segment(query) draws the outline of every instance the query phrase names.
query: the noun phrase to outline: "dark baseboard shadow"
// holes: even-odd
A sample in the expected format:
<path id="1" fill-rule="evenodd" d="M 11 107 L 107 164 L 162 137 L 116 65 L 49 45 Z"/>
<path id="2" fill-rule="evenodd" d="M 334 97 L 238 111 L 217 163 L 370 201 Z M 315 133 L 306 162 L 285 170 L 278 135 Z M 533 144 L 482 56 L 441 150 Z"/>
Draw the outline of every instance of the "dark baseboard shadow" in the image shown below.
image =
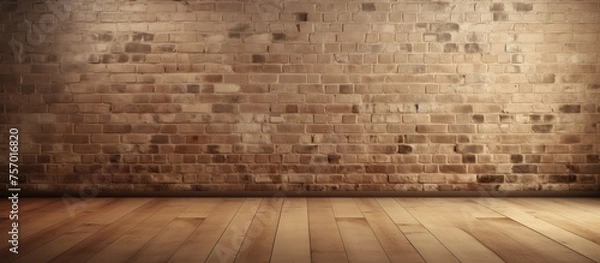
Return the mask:
<path id="1" fill-rule="evenodd" d="M 493 198 L 520 197 L 600 197 L 600 191 L 583 191 L 579 192 L 573 191 L 474 191 L 403 191 L 399 192 L 391 191 L 305 191 L 301 192 L 285 191 L 221 191 L 217 192 L 209 191 L 165 191 L 143 192 L 105 191 L 92 195 L 89 194 L 85 195 L 75 192 L 20 192 L 18 197 L 81 197 L 85 198 L 102 197 L 278 197 L 276 198 L 285 197 L 470 197 Z M 3 196 L 9 196 L 11 193 L 3 191 Z"/>

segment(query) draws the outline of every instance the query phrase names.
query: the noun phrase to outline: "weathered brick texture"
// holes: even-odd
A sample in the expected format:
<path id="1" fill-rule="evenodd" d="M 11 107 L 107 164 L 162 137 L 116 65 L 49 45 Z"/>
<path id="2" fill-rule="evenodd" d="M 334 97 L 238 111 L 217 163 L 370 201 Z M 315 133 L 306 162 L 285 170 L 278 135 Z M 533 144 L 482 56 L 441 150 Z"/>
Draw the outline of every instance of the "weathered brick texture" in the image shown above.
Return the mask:
<path id="1" fill-rule="evenodd" d="M 6 153 L 8 127 L 20 127 L 22 187 L 29 191 L 272 191 L 599 191 L 600 181 L 600 2 L 595 0 L 479 1 L 459 0 L 427 1 L 267 0 L 263 1 L 157 0 L 62 0 L 58 1 L 0 0 L 0 125 L 3 157 Z"/>

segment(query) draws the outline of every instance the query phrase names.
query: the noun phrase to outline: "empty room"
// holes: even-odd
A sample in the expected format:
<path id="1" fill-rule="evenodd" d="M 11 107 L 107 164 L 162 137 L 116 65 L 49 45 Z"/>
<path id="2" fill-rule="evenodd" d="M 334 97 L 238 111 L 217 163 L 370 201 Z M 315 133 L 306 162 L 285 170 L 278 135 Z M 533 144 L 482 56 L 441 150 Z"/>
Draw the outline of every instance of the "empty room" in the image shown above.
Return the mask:
<path id="1" fill-rule="evenodd" d="M 418 262 L 423 263 L 600 262 L 600 0 L 35 0 L 0 0 L 0 190 L 3 194 L 0 209 L 0 261 L 25 263 L 144 262 L 277 263 L 281 262 L 352 263 Z"/>

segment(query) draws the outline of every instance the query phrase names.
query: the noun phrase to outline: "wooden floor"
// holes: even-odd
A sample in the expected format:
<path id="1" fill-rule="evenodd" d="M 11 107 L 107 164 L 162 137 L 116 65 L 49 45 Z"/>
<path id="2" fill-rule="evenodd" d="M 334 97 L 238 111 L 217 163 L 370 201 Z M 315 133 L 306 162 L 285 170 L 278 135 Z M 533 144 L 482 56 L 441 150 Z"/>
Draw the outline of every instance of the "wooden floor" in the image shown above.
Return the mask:
<path id="1" fill-rule="evenodd" d="M 481 198 L 121 198 L 95 198 L 86 200 L 72 198 L 68 199 L 21 199 L 19 203 L 19 256 L 9 253 L 5 240 L 0 255 L 1 262 L 187 262 L 442 262 L 475 262 L 479 263 L 508 262 L 600 262 L 600 199 L 570 198 L 511 198 L 503 199 Z M 1 229 L 7 241 L 10 221 L 5 217 L 0 220 Z M 5 202 L 0 213 L 8 215 L 8 202 Z"/>

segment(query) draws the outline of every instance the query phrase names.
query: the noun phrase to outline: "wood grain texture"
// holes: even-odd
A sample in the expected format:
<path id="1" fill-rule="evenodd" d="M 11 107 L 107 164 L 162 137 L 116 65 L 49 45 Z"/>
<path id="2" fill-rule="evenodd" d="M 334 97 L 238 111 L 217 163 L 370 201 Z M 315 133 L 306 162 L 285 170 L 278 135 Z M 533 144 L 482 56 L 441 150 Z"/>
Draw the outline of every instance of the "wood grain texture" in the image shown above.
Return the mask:
<path id="1" fill-rule="evenodd" d="M 275 238 L 284 199 L 282 198 L 272 198 L 270 199 L 266 199 L 262 202 L 243 242 L 239 252 L 234 262 L 270 262 L 273 249 L 273 243 Z"/>
<path id="2" fill-rule="evenodd" d="M 398 228 L 377 202 L 374 198 L 361 198 L 356 200 L 362 213 L 385 251 L 391 262 L 424 262 L 423 259 L 415 248 Z"/>
<path id="3" fill-rule="evenodd" d="M 500 263 L 504 261 L 495 253 L 468 233 L 463 230 L 460 225 L 457 225 L 448 218 L 448 210 L 443 208 L 449 204 L 443 200 L 436 199 L 432 202 L 428 202 L 424 199 L 418 199 L 398 199 L 399 203 L 403 206 L 426 228 L 441 242 L 462 262 L 496 262 Z M 457 216 L 462 217 L 464 212 L 460 210 L 451 212 Z"/>
<path id="4" fill-rule="evenodd" d="M 284 200 L 282 211 L 280 217 L 271 259 L 272 262 L 287 262 L 287 258 L 294 258 L 294 262 L 300 263 L 304 262 L 309 263 L 311 260 L 309 230 L 308 213 L 306 198 L 289 198 Z"/>
<path id="5" fill-rule="evenodd" d="M 60 199 L 29 199 L 21 212 L 25 219 L 19 222 L 26 235 L 20 240 L 20 255 L 14 255 L 6 249 L 0 253 L 3 262 L 200 262 L 222 263 L 245 262 L 255 263 L 268 262 L 429 262 L 437 263 L 454 262 L 507 262 L 511 263 L 564 262 L 600 262 L 599 200 L 589 198 L 322 198 L 105 198 L 82 200 L 72 199 L 67 203 Z"/>
<path id="6" fill-rule="evenodd" d="M 417 250 L 426 262 L 439 263 L 444 263 L 448 262 L 455 263 L 459 262 L 453 254 L 430 232 L 415 219 L 408 211 L 392 198 L 378 198 L 377 201 L 395 224 Z"/>
<path id="7" fill-rule="evenodd" d="M 343 244 L 329 198 L 311 198 L 308 200 L 311 252 L 312 262 L 321 262 L 325 263 L 332 262 L 348 262 L 348 258 Z"/>
<path id="8" fill-rule="evenodd" d="M 190 262 L 190 260 L 196 262 L 202 262 L 206 260 L 213 248 L 220 238 L 234 216 L 244 202 L 244 199 L 233 199 L 225 201 L 214 209 L 196 230 L 192 232 L 188 238 L 183 243 L 169 261 L 170 262 Z"/>
<path id="9" fill-rule="evenodd" d="M 32 226 L 30 227 L 21 227 L 20 241 L 29 244 L 21 248 L 21 253 L 17 257 L 34 252 L 39 248 L 47 244 L 53 243 L 58 237 L 69 233 L 86 224 L 94 224 L 87 222 L 98 217 L 119 215 L 126 213 L 142 204 L 136 200 L 132 200 L 126 203 L 117 201 L 117 199 L 101 199 L 99 200 L 92 200 L 81 209 L 81 212 L 76 212 L 63 204 L 61 204 L 54 210 L 49 210 L 43 209 L 40 211 L 48 211 L 48 221 L 43 222 L 39 222 L 30 217 L 32 213 L 23 212 L 29 220 L 18 221 L 21 226 Z M 4 248 L 0 251 L 0 255 L 3 257 L 11 253 Z M 62 214 L 57 211 L 63 212 Z"/>
<path id="10" fill-rule="evenodd" d="M 223 263 L 230 262 L 228 263 L 234 262 L 236 256 L 240 248 L 245 237 L 262 201 L 260 198 L 251 198 L 246 200 L 237 213 L 211 252 L 206 262 Z"/>
<path id="11" fill-rule="evenodd" d="M 170 223 L 190 205 L 190 201 L 182 199 L 170 199 L 165 205 L 156 208 L 158 211 L 128 231 L 121 234 L 123 235 L 97 254 L 87 261 L 89 262 L 125 262 L 147 243 L 154 239 L 161 230 Z"/>
<path id="12" fill-rule="evenodd" d="M 559 244 L 566 247 L 579 254 L 572 257 L 582 255 L 596 262 L 600 262 L 600 245 L 557 226 L 544 221 L 537 218 L 517 207 L 510 201 L 494 199 L 489 201 L 485 205 L 498 212 L 517 222 L 521 225 L 541 234 Z M 570 262 L 585 262 L 584 257 Z M 483 203 L 481 200 L 477 202 Z"/>
<path id="13" fill-rule="evenodd" d="M 127 232 L 151 216 L 160 211 L 157 207 L 168 205 L 170 200 L 166 199 L 152 199 L 151 201 L 134 210 L 91 236 L 61 254 L 53 260 L 51 262 L 57 263 L 69 261 L 78 262 L 84 262 L 93 257 L 101 251 L 121 237 L 123 233 Z M 128 203 L 128 200 L 124 200 L 123 203 Z"/>

